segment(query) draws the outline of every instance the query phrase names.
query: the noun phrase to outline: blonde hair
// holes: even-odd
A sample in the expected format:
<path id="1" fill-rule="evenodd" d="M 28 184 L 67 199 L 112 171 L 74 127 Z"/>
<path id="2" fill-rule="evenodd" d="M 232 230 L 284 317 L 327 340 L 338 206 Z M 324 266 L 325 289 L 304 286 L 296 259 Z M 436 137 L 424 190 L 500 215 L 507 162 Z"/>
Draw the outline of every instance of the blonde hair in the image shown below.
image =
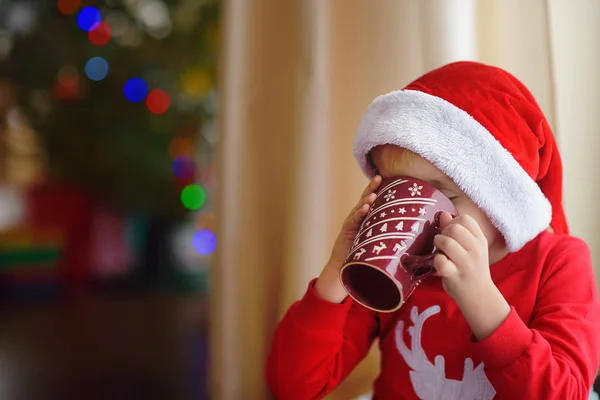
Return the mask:
<path id="1" fill-rule="evenodd" d="M 401 167 L 410 168 L 414 165 L 415 160 L 419 157 L 419 155 L 407 149 L 399 147 L 395 145 L 386 144 L 374 147 L 369 153 L 369 161 L 374 170 L 378 172 L 378 167 L 380 168 L 384 167 L 389 170 L 396 170 Z"/>

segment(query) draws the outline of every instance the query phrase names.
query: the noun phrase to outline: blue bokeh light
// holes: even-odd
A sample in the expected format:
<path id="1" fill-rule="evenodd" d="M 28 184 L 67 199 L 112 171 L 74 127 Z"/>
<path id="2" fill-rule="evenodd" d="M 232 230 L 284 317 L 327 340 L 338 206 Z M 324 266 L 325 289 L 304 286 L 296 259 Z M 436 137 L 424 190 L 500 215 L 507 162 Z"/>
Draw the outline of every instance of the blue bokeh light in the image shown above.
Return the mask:
<path id="1" fill-rule="evenodd" d="M 209 230 L 205 229 L 197 231 L 192 240 L 193 246 L 198 253 L 202 255 L 208 255 L 214 252 L 216 248 L 217 242 L 216 235 Z"/>
<path id="2" fill-rule="evenodd" d="M 149 91 L 148 85 L 143 79 L 139 78 L 132 78 L 125 84 L 124 91 L 125 97 L 131 102 L 137 103 L 144 101 Z"/>
<path id="3" fill-rule="evenodd" d="M 85 68 L 85 72 L 87 77 L 91 80 L 95 81 L 99 81 L 105 78 L 109 71 L 109 64 L 104 58 L 100 57 L 93 57 L 86 63 Z"/>
<path id="4" fill-rule="evenodd" d="M 91 6 L 87 6 L 82 9 L 79 13 L 77 19 L 78 26 L 83 30 L 87 32 L 94 30 L 101 23 L 102 19 L 101 13 L 98 8 Z"/>
<path id="5" fill-rule="evenodd" d="M 195 167 L 195 162 L 191 157 L 183 155 L 178 157 L 173 160 L 172 167 L 174 174 L 180 179 L 187 179 L 192 177 L 194 173 Z"/>

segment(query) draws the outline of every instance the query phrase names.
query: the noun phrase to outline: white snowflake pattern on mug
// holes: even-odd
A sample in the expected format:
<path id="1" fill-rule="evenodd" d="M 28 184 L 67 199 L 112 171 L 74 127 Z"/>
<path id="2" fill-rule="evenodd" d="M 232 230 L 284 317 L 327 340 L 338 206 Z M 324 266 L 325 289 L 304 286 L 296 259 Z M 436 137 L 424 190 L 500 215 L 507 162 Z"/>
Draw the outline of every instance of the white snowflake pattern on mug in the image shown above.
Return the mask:
<path id="1" fill-rule="evenodd" d="M 413 183 L 413 186 L 408 188 L 408 190 L 411 192 L 411 196 L 420 195 L 421 195 L 420 189 L 421 191 L 423 188 L 423 186 L 420 186 L 416 184 L 418 183 Z"/>
<path id="2" fill-rule="evenodd" d="M 395 199 L 395 196 L 396 190 L 389 190 L 385 196 L 384 197 L 384 198 L 386 201 L 387 202 L 393 199 Z"/>

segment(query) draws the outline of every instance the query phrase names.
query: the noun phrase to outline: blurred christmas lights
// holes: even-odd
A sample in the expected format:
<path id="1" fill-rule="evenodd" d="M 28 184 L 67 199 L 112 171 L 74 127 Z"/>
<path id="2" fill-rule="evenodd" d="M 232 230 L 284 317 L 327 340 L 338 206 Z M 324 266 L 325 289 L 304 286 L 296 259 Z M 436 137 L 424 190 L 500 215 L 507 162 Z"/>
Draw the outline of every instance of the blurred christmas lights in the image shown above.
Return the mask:
<path id="1" fill-rule="evenodd" d="M 97 46 L 103 46 L 109 43 L 112 37 L 112 30 L 110 25 L 105 22 L 101 22 L 97 27 L 92 30 L 88 32 L 88 38 L 91 43 Z"/>
<path id="2" fill-rule="evenodd" d="M 57 3 L 57 7 L 59 11 L 62 15 L 68 16 L 72 15 L 76 13 L 80 6 L 81 1 L 79 0 L 58 0 Z"/>
<path id="3" fill-rule="evenodd" d="M 208 255 L 214 252 L 216 248 L 217 242 L 216 235 L 208 229 L 204 229 L 196 232 L 192 240 L 193 246 L 198 253 L 202 255 Z"/>
<path id="4" fill-rule="evenodd" d="M 201 213 L 196 219 L 195 227 L 199 230 L 204 229 L 211 230 L 209 231 L 214 231 L 216 228 L 216 219 L 214 214 L 208 213 Z"/>
<path id="5" fill-rule="evenodd" d="M 195 170 L 195 162 L 191 157 L 183 155 L 178 157 L 173 161 L 172 166 L 173 171 L 176 177 L 180 179 L 189 179 L 193 177 Z"/>
<path id="6" fill-rule="evenodd" d="M 152 37 L 156 39 L 162 39 L 168 36 L 172 30 L 172 23 L 168 6 L 164 2 L 155 0 L 148 0 L 141 2 L 138 6 L 138 19 L 145 25 L 147 33 Z"/>
<path id="7" fill-rule="evenodd" d="M 77 19 L 78 26 L 83 30 L 88 32 L 95 29 L 101 22 L 102 18 L 101 13 L 98 8 L 91 6 L 87 6 L 82 9 L 79 13 Z"/>
<path id="8" fill-rule="evenodd" d="M 198 130 L 198 122 L 196 121 L 189 121 L 183 123 L 179 125 L 176 132 L 176 136 L 181 137 L 193 137 L 196 133 Z"/>
<path id="9" fill-rule="evenodd" d="M 36 6 L 34 2 L 26 2 L 23 1 L 19 2 L 12 2 L 6 5 L 7 11 L 2 11 L 2 16 L 4 20 L 4 25 L 7 29 L 9 31 L 14 34 L 25 34 L 31 30 L 34 26 L 38 17 L 38 13 L 36 11 Z"/>
<path id="10" fill-rule="evenodd" d="M 183 189 L 181 193 L 181 199 L 182 203 L 187 209 L 192 210 L 197 210 L 201 208 L 205 204 L 206 200 L 206 193 L 204 189 L 200 186 L 196 184 L 190 184 Z"/>
<path id="11" fill-rule="evenodd" d="M 130 24 L 130 20 L 126 14 L 120 11 L 111 11 L 105 16 L 104 20 L 110 27 L 112 31 L 112 37 L 118 38 L 125 34 Z"/>
<path id="12" fill-rule="evenodd" d="M 206 203 L 207 195 L 203 186 L 193 183 L 196 171 L 194 143 L 191 138 L 197 132 L 198 124 L 189 124 L 179 130 L 185 129 L 185 135 L 180 135 L 172 140 L 169 146 L 169 155 L 172 160 L 172 169 L 181 186 L 185 185 L 180 195 L 183 206 L 192 211 L 201 209 Z M 121 44 L 133 46 L 139 44 L 141 38 L 136 27 L 132 27 L 124 14 L 116 12 L 109 14 L 106 22 L 102 22 L 102 15 L 97 7 L 87 6 L 80 10 L 77 19 L 77 24 L 82 30 L 87 32 L 90 43 L 97 46 L 103 46 L 109 43 L 113 38 Z M 123 91 L 127 100 L 134 103 L 145 102 L 146 107 L 152 114 L 162 114 L 168 111 L 171 105 L 171 96 L 162 89 L 150 90 L 145 79 L 135 77 L 130 79 L 125 83 Z M 216 250 L 217 241 L 213 214 L 202 214 L 196 220 L 196 232 L 189 230 L 184 235 L 192 238 L 187 243 L 200 255 L 210 255 Z M 170 33 L 172 26 L 167 7 L 161 8 L 162 3 L 148 1 L 140 7 L 140 19 L 149 34 L 156 38 L 163 38 Z M 213 84 L 209 71 L 200 66 L 187 70 L 180 79 L 181 90 L 187 98 L 201 99 L 210 94 Z M 62 71 L 58 78 L 57 83 L 63 98 L 72 96 L 81 91 L 81 80 L 76 70 L 68 69 Z M 109 63 L 103 57 L 93 57 L 85 64 L 85 74 L 90 80 L 99 81 L 105 78 L 109 71 Z M 75 14 L 81 6 L 81 0 L 57 0 L 57 6 L 60 13 L 67 16 Z M 216 42 L 216 28 L 210 37 Z"/>
<path id="13" fill-rule="evenodd" d="M 91 80 L 95 81 L 99 81 L 105 78 L 109 71 L 109 64 L 104 58 L 100 57 L 92 57 L 87 63 L 85 67 L 85 72 L 87 77 Z"/>
<path id="14" fill-rule="evenodd" d="M 76 68 L 72 66 L 64 66 L 59 71 L 55 86 L 54 87 L 54 92 L 57 98 L 61 100 L 73 100 L 79 98 L 82 94 L 82 88 L 80 76 Z"/>
<path id="15" fill-rule="evenodd" d="M 192 140 L 186 137 L 175 137 L 169 145 L 169 156 L 173 159 L 182 156 L 187 156 L 191 157 L 194 153 L 194 146 Z"/>
<path id="16" fill-rule="evenodd" d="M 183 92 L 187 95 L 194 98 L 201 98 L 207 95 L 210 91 L 212 87 L 212 80 L 207 70 L 202 67 L 197 67 L 190 70 L 181 76 L 180 81 L 180 86 Z"/>
<path id="17" fill-rule="evenodd" d="M 145 100 L 148 94 L 148 85 L 143 79 L 139 78 L 132 78 L 125 83 L 124 92 L 125 96 L 130 102 L 137 103 L 141 102 Z"/>
<path id="18" fill-rule="evenodd" d="M 153 89 L 148 95 L 146 99 L 146 104 L 149 111 L 155 114 L 160 114 L 165 113 L 169 109 L 170 105 L 170 98 L 168 94 L 164 91 L 160 89 Z"/>

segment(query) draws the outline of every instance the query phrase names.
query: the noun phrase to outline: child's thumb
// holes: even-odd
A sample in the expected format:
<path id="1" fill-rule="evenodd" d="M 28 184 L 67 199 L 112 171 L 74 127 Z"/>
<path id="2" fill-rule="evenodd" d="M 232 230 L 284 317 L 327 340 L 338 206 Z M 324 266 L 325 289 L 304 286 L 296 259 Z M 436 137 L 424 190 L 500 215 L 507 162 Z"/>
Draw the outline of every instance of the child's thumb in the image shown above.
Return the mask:
<path id="1" fill-rule="evenodd" d="M 450 223 L 452 221 L 453 217 L 449 212 L 444 211 L 438 216 L 439 220 L 439 226 L 441 230 L 442 230 L 447 227 Z"/>

